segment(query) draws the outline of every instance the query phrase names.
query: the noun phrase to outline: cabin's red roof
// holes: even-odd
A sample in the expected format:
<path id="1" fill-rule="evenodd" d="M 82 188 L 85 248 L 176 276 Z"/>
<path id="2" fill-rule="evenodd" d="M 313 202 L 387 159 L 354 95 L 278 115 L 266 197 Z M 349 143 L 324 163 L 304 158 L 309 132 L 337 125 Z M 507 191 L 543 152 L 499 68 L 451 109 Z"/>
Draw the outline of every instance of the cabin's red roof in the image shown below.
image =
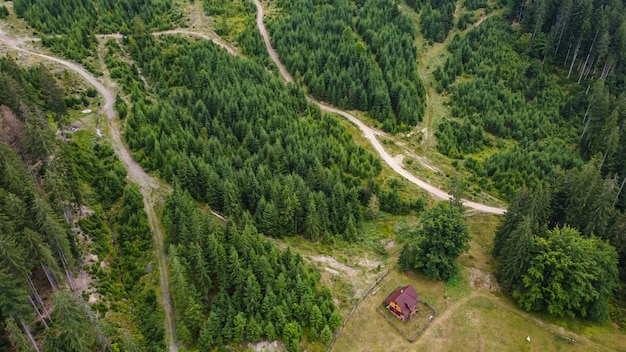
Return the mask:
<path id="1" fill-rule="evenodd" d="M 405 308 L 409 312 L 413 311 L 417 306 L 420 301 L 419 297 L 416 293 L 412 286 L 409 285 L 398 289 L 390 294 L 384 302 L 388 304 L 394 301 L 404 312 Z"/>

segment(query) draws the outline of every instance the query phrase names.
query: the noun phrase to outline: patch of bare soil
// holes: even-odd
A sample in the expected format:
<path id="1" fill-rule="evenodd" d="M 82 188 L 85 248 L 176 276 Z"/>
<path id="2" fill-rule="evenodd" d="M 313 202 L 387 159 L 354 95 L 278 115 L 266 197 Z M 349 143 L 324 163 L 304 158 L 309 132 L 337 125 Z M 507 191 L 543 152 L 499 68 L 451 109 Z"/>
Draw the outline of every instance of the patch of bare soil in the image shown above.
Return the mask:
<path id="1" fill-rule="evenodd" d="M 84 269 L 80 269 L 78 275 L 74 280 L 76 291 L 80 296 L 84 293 L 89 294 L 88 303 L 92 304 L 97 302 L 99 300 L 99 296 L 92 284 L 93 279 Z"/>
<path id="2" fill-rule="evenodd" d="M 415 273 L 412 271 L 408 270 L 403 272 L 406 276 L 412 279 L 415 279 L 417 277 Z"/>
<path id="3" fill-rule="evenodd" d="M 385 248 L 386 249 L 390 249 L 395 246 L 395 241 L 392 240 L 388 242 L 384 241 L 386 240 L 381 240 L 381 242 Z"/>
<path id="4" fill-rule="evenodd" d="M 286 351 L 286 350 L 282 344 L 277 341 L 273 341 L 271 342 L 267 341 L 263 341 L 255 344 L 248 344 L 248 348 L 253 351 L 258 352 L 281 352 Z"/>
<path id="5" fill-rule="evenodd" d="M 338 273 L 340 272 L 349 276 L 349 277 L 354 276 L 358 274 L 358 270 L 352 268 L 344 264 L 340 263 L 333 257 L 325 255 L 319 255 L 315 256 L 308 256 L 313 261 L 323 264 L 328 271 L 332 273 Z"/>
<path id="6" fill-rule="evenodd" d="M 482 288 L 490 291 L 491 292 L 496 292 L 501 290 L 494 275 L 488 272 L 475 268 L 469 267 L 468 271 L 470 275 L 470 286 L 477 288 Z"/>
<path id="7" fill-rule="evenodd" d="M 375 269 L 380 267 L 381 266 L 381 262 L 377 259 L 359 258 L 356 262 L 357 266 L 363 267 L 369 270 Z"/>
<path id="8" fill-rule="evenodd" d="M 83 232 L 79 226 L 72 229 L 76 233 L 82 248 L 85 250 L 85 254 L 82 259 L 82 264 L 77 276 L 74 278 L 72 286 L 77 294 L 82 295 L 85 293 L 89 294 L 88 303 L 95 303 L 98 301 L 99 297 L 93 284 L 93 278 L 85 269 L 91 269 L 91 267 L 99 262 L 98 256 L 92 253 L 88 252 L 92 242 L 91 238 Z M 84 212 L 94 211 L 86 207 L 85 206 Z M 83 211 L 82 207 L 80 211 Z"/>

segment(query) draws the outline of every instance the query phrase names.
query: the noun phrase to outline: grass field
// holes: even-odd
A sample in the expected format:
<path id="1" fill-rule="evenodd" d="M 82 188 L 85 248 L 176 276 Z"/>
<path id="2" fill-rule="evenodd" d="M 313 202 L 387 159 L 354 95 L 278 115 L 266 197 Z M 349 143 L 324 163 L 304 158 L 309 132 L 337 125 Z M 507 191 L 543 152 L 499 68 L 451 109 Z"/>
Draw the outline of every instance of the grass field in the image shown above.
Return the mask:
<path id="1" fill-rule="evenodd" d="M 580 335 L 553 324 L 544 322 L 536 317 L 521 311 L 497 293 L 491 293 L 485 288 L 472 287 L 463 295 L 447 295 L 450 288 L 440 282 L 432 282 L 419 275 L 412 278 L 396 270 L 388 275 L 380 290 L 374 295 L 369 295 L 359 306 L 332 348 L 333 351 L 385 351 L 400 350 L 423 351 L 606 351 L 626 349 L 626 340 L 621 332 L 611 326 L 597 327 L 593 335 L 588 336 Z M 413 344 L 409 342 L 375 310 L 397 285 L 411 284 L 422 297 L 433 304 L 439 313 Z M 415 331 L 417 327 L 410 326 L 405 331 Z M 422 313 L 426 311 L 422 306 Z"/>
<path id="2" fill-rule="evenodd" d="M 490 253 L 493 234 L 500 218 L 490 215 L 474 215 L 466 218 L 473 236 L 469 251 L 459 258 L 461 269 L 458 277 L 446 283 L 429 280 L 421 274 L 403 273 L 393 268 L 381 283 L 375 294 L 369 294 L 359 305 L 332 347 L 332 351 L 393 351 L 397 350 L 420 351 L 620 351 L 626 350 L 626 337 L 622 331 L 610 324 L 595 324 L 572 319 L 560 319 L 530 314 L 521 310 L 507 297 L 501 293 L 493 275 L 495 263 Z M 406 340 L 377 310 L 381 303 L 393 289 L 401 285 L 412 285 L 420 296 L 435 307 L 438 313 L 422 334 L 412 343 Z M 387 261 L 387 265 L 394 265 L 400 247 L 398 244 Z M 410 326 L 410 321 L 404 331 L 414 331 L 420 326 Z M 421 307 L 421 313 L 427 313 L 426 307 Z"/>

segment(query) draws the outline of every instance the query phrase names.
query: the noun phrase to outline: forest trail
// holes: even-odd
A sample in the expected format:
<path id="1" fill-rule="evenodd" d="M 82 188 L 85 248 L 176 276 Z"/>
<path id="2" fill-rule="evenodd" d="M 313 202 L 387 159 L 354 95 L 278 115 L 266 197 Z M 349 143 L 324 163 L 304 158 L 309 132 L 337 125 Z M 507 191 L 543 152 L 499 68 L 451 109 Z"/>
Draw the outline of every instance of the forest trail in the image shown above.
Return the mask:
<path id="1" fill-rule="evenodd" d="M 464 35 L 482 23 L 485 19 L 501 13 L 501 10 L 492 11 L 491 13 L 482 15 L 478 20 L 461 31 L 456 28 L 461 12 L 462 5 L 460 0 L 456 4 L 454 16 L 454 27 L 442 43 L 434 42 L 430 45 L 421 33 L 419 39 L 420 55 L 418 58 L 418 71 L 426 90 L 426 110 L 424 116 L 424 120 L 425 127 L 423 131 L 424 135 L 421 145 L 424 151 L 431 147 L 430 138 L 438 127 L 432 122 L 441 120 L 441 112 L 447 110 L 448 99 L 443 95 L 436 92 L 435 88 L 438 84 L 433 75 L 437 66 L 444 63 L 448 55 L 446 48 L 457 34 Z M 418 15 L 414 10 L 406 6 L 405 8 L 407 12 L 411 12 L 412 17 Z M 427 50 L 420 49 L 427 47 Z"/>
<path id="2" fill-rule="evenodd" d="M 121 139 L 119 128 L 115 120 L 117 116 L 114 106 L 114 94 L 102 84 L 91 74 L 83 68 L 76 64 L 59 58 L 28 50 L 19 46 L 23 41 L 10 39 L 4 31 L 0 28 L 0 40 L 15 50 L 61 64 L 80 75 L 88 82 L 103 96 L 105 102 L 100 111 L 107 115 L 110 126 L 112 145 L 117 155 L 127 168 L 129 179 L 140 187 L 143 198 L 144 208 L 147 214 L 149 225 L 152 231 L 158 256 L 160 279 L 160 285 L 166 319 L 166 325 L 169 351 L 178 352 L 178 347 L 175 338 L 175 324 L 173 314 L 173 308 L 170 293 L 166 258 L 163 248 L 163 235 L 159 221 L 151 201 L 153 191 L 160 188 L 161 184 L 153 177 L 147 174 L 137 162 L 133 160 Z"/>
<path id="3" fill-rule="evenodd" d="M 193 36 L 201 38 L 207 40 L 211 41 L 215 44 L 223 48 L 230 54 L 236 56 L 240 56 L 236 49 L 231 46 L 215 34 L 212 35 L 209 33 L 194 31 L 183 28 L 176 28 L 176 29 L 154 32 L 150 33 L 155 36 L 168 35 L 173 35 L 177 34 Z M 112 33 L 108 34 L 100 34 L 96 35 L 97 38 L 102 39 L 123 39 L 124 35 L 120 33 Z"/>
<path id="4" fill-rule="evenodd" d="M 226 43 L 226 42 L 216 35 L 212 35 L 184 29 L 180 28 L 176 29 L 158 32 L 154 32 L 153 35 L 158 36 L 163 35 L 167 35 L 180 34 L 185 35 L 196 36 L 211 41 L 217 45 L 223 48 L 230 54 L 234 56 L 239 56 L 238 52 L 231 46 Z"/>
<path id="5" fill-rule="evenodd" d="M 453 197 L 443 190 L 420 179 L 407 170 L 403 168 L 401 160 L 390 155 L 383 147 L 376 137 L 376 131 L 351 114 L 316 100 L 309 96 L 308 99 L 319 106 L 321 110 L 341 115 L 357 126 L 362 132 L 365 138 L 367 138 L 383 160 L 386 163 L 397 173 L 409 181 L 422 188 L 434 196 L 443 199 L 449 199 Z M 279 69 L 282 77 L 286 83 L 293 82 L 292 78 L 280 60 L 271 43 L 263 22 L 263 8 L 259 0 L 253 0 L 257 9 L 257 26 L 264 40 L 268 52 L 270 56 Z M 496 214 L 500 215 L 505 213 L 506 209 L 488 206 L 484 204 L 463 200 L 463 205 L 470 208 L 486 213 Z"/>

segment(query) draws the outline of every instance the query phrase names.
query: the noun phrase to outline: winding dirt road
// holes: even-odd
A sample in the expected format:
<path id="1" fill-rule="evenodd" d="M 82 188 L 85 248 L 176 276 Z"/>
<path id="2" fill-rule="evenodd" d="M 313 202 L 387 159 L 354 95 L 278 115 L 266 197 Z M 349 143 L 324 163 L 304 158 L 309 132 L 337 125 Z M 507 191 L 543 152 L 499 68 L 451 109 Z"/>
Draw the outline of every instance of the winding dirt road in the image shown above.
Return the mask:
<path id="1" fill-rule="evenodd" d="M 449 199 L 453 197 L 450 194 L 439 188 L 428 183 L 417 177 L 403 167 L 400 160 L 390 155 L 383 147 L 376 137 L 377 132 L 354 116 L 346 112 L 316 100 L 309 96 L 308 99 L 319 106 L 321 110 L 341 115 L 359 127 L 365 137 L 367 138 L 383 160 L 397 173 L 409 181 L 422 188 L 434 196 L 443 199 Z M 259 0 L 253 0 L 257 9 L 257 16 L 256 20 L 257 26 L 264 40 L 268 52 L 270 56 L 279 69 L 283 79 L 286 83 L 293 82 L 292 78 L 285 67 L 280 60 L 271 43 L 263 21 L 264 14 L 262 5 Z M 506 209 L 488 206 L 484 204 L 474 202 L 467 200 L 463 200 L 463 205 L 469 208 L 482 212 L 500 215 L 505 213 Z"/>
<path id="2" fill-rule="evenodd" d="M 289 73 L 285 67 L 281 62 L 276 52 L 272 46 L 267 32 L 263 21 L 264 15 L 263 7 L 258 0 L 254 0 L 255 5 L 257 9 L 257 14 L 256 19 L 257 27 L 261 34 L 266 46 L 268 53 L 273 61 L 277 66 L 284 81 L 287 83 L 293 82 L 293 80 Z"/>
<path id="3" fill-rule="evenodd" d="M 115 120 L 117 116 L 114 106 L 114 98 L 113 93 L 98 81 L 93 75 L 77 64 L 51 56 L 28 50 L 19 46 L 24 41 L 9 38 L 4 31 L 0 28 L 0 40 L 15 50 L 52 61 L 62 65 L 77 73 L 93 86 L 103 97 L 105 102 L 100 111 L 107 115 L 110 126 L 110 131 L 112 139 L 112 145 L 119 159 L 126 165 L 129 180 L 138 185 L 142 193 L 144 206 L 157 249 L 161 291 L 166 319 L 169 351 L 177 352 L 178 348 L 175 338 L 175 327 L 172 304 L 169 287 L 166 257 L 163 248 L 163 235 L 158 218 L 150 201 L 153 191 L 161 187 L 160 183 L 153 177 L 147 174 L 137 162 L 133 160 L 121 139 L 119 128 Z"/>

